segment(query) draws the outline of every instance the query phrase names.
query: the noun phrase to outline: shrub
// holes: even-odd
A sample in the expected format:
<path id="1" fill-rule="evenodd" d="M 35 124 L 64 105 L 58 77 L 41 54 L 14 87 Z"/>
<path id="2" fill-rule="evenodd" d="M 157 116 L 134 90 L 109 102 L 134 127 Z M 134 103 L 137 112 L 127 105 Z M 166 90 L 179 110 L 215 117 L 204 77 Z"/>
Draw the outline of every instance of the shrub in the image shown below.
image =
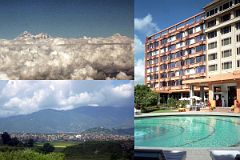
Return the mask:
<path id="1" fill-rule="evenodd" d="M 167 106 L 170 108 L 177 108 L 177 100 L 176 100 L 173 98 L 168 98 L 167 101 Z"/>
<path id="2" fill-rule="evenodd" d="M 46 154 L 49 153 L 53 152 L 55 149 L 53 145 L 49 143 L 44 143 L 43 147 L 41 149 L 42 152 Z"/>
<path id="3" fill-rule="evenodd" d="M 47 154 L 45 155 L 34 151 L 29 149 L 25 149 L 27 150 L 21 150 L 23 151 L 17 150 L 19 151 L 4 152 L 0 152 L 0 160 L 64 160 L 64 154 L 60 153 L 53 153 Z"/>
<path id="4" fill-rule="evenodd" d="M 177 104 L 178 108 L 186 108 L 186 106 L 189 102 L 185 100 L 179 101 L 181 100 L 177 101 Z"/>

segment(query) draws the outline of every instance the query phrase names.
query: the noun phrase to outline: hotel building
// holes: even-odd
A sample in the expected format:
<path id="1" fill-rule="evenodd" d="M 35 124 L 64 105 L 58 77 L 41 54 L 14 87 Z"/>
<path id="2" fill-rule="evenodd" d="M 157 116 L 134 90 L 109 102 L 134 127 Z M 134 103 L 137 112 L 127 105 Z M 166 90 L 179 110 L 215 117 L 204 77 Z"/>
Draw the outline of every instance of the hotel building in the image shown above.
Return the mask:
<path id="1" fill-rule="evenodd" d="M 157 92 L 165 99 L 170 96 L 176 98 L 185 97 L 189 95 L 190 85 L 184 85 L 183 82 L 184 80 L 193 79 L 203 79 L 206 75 L 205 53 L 206 47 L 206 41 L 204 31 L 204 12 L 202 12 L 178 23 L 172 26 L 147 37 L 145 45 L 145 84 L 146 84 Z M 195 94 L 199 94 L 199 88 L 195 88 Z M 203 94 L 203 88 L 202 91 Z"/>
<path id="2" fill-rule="evenodd" d="M 146 84 L 161 94 L 168 93 L 180 93 L 182 95 L 187 92 L 191 95 L 197 95 L 202 97 L 207 97 L 214 106 L 230 106 L 234 104 L 234 96 L 240 101 L 240 0 L 214 0 L 211 3 L 204 7 L 204 12 L 190 18 L 155 34 L 147 37 L 146 42 L 145 58 L 146 66 L 145 84 Z M 186 37 L 183 37 L 179 40 L 176 35 L 183 32 Z M 177 58 L 171 55 L 176 53 L 181 52 L 180 56 Z M 183 23 L 190 21 L 190 24 L 185 24 Z M 183 44 L 185 46 L 176 47 Z M 196 48 L 202 48 L 200 51 Z M 179 65 L 175 65 L 178 61 Z M 192 49 L 196 51 L 191 52 Z"/>

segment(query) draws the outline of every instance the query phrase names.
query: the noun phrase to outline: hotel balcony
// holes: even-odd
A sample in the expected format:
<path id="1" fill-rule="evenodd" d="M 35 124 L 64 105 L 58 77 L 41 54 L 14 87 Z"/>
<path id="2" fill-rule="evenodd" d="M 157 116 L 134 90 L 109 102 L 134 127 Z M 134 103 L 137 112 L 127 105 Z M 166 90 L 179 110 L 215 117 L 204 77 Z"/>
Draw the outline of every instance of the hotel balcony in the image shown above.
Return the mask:
<path id="1" fill-rule="evenodd" d="M 190 89 L 190 86 L 188 85 L 182 85 L 182 89 Z"/>
<path id="2" fill-rule="evenodd" d="M 182 88 L 181 84 L 180 86 L 171 86 L 171 90 L 178 90 L 182 89 Z"/>

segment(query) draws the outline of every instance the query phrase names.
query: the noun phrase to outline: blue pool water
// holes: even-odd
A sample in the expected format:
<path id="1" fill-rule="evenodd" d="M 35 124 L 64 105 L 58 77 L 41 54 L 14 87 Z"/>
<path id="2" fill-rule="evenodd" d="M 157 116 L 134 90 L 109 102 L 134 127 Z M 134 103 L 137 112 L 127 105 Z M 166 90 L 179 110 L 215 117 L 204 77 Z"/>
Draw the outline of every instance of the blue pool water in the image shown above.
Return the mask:
<path id="1" fill-rule="evenodd" d="M 135 119 L 135 131 L 134 135 L 135 139 L 135 146 L 140 147 L 177 147 L 181 148 L 186 147 L 192 148 L 191 147 L 199 148 L 198 147 L 240 147 L 240 118 L 236 117 L 218 116 L 162 116 L 160 117 L 139 118 Z"/>

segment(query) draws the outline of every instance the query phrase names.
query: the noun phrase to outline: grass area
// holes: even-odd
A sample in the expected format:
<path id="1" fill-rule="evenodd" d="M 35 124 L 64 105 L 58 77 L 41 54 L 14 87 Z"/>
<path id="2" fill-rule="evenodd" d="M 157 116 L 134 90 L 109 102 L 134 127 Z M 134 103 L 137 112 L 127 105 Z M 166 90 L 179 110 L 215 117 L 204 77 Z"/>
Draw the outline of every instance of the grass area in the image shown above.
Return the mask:
<path id="1" fill-rule="evenodd" d="M 83 143 L 76 142 L 60 141 L 50 142 L 55 148 L 54 152 L 49 154 L 44 154 L 39 150 L 45 142 L 40 143 L 36 143 L 33 148 L 22 147 L 18 147 L 6 146 L 0 145 L 0 160 L 37 160 L 93 160 L 126 160 L 131 159 L 130 157 L 133 153 L 133 141 L 91 141 Z M 28 157 L 31 156 L 35 156 L 36 159 L 29 158 L 25 159 L 22 157 Z M 9 158 L 8 155 L 13 157 Z M 18 156 L 20 158 L 14 158 Z"/>
<path id="2" fill-rule="evenodd" d="M 157 110 L 150 113 L 162 113 L 175 112 L 179 112 L 176 110 Z"/>
<path id="3" fill-rule="evenodd" d="M 84 155 L 70 156 L 65 157 L 65 160 L 110 160 L 111 155 L 109 154 L 104 154 L 102 155 L 91 155 L 93 156 L 89 155 Z"/>
<path id="4" fill-rule="evenodd" d="M 50 144 L 51 144 L 56 148 L 64 148 L 75 145 L 79 144 L 79 142 L 67 141 L 55 141 L 57 142 L 53 141 L 55 142 L 50 142 Z M 45 143 L 47 142 L 43 142 L 39 143 L 36 143 L 36 146 L 41 147 L 42 147 L 44 143 Z"/>

